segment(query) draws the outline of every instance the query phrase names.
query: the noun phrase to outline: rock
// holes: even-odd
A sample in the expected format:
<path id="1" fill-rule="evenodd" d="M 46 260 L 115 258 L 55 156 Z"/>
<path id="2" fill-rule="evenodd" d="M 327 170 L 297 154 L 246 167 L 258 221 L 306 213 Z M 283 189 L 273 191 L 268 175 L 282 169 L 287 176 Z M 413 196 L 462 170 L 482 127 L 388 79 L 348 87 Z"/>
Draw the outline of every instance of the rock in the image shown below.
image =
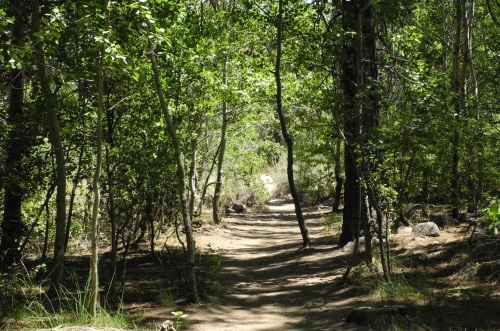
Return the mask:
<path id="1" fill-rule="evenodd" d="M 450 216 L 446 214 L 444 215 L 433 215 L 430 217 L 430 221 L 435 223 L 439 228 L 442 228 L 446 226 L 453 226 L 458 224 L 457 220 L 454 219 Z"/>
<path id="2" fill-rule="evenodd" d="M 410 235 L 412 233 L 412 229 L 414 228 L 407 226 L 400 226 L 397 230 L 397 234 L 404 235 Z"/>
<path id="3" fill-rule="evenodd" d="M 233 212 L 240 213 L 245 213 L 246 211 L 246 206 L 243 204 L 234 203 L 231 208 L 231 209 L 235 211 Z"/>
<path id="4" fill-rule="evenodd" d="M 413 236 L 424 236 L 439 237 L 440 235 L 440 231 L 437 225 L 433 222 L 427 222 L 423 223 L 420 223 L 415 226 L 412 231 Z"/>

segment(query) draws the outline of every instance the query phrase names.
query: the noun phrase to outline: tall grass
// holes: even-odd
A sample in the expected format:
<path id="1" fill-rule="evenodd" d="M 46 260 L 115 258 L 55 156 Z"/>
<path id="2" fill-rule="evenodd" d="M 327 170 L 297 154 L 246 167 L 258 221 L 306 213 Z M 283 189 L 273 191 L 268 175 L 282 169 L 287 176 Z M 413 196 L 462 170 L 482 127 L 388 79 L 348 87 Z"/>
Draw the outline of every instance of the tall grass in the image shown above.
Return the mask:
<path id="1" fill-rule="evenodd" d="M 68 326 L 83 326 L 106 327 L 122 328 L 123 329 L 133 327 L 127 320 L 121 306 L 117 311 L 109 312 L 102 306 L 98 311 L 94 319 L 88 309 L 89 296 L 87 291 L 76 286 L 76 290 L 70 290 L 64 287 L 59 290 L 55 298 L 48 296 L 45 292 L 40 291 L 35 295 L 29 295 L 12 297 L 12 304 L 11 311 L 15 312 L 12 317 L 2 329 L 10 331 L 13 330 L 23 330 L 53 328 L 63 325 Z M 32 288 L 34 285 L 27 280 L 19 286 L 26 288 Z"/>

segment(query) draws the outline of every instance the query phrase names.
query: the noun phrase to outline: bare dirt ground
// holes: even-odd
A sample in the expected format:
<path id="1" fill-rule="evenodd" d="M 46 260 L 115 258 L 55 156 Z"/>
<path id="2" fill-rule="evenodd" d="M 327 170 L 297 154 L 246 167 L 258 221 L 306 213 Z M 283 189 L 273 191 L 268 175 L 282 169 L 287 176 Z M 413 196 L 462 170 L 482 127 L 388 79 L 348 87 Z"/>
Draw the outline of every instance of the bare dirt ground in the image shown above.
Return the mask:
<path id="1" fill-rule="evenodd" d="M 280 200 L 273 200 L 268 204 L 269 211 L 238 214 L 233 218 L 226 219 L 224 228 L 209 228 L 197 235 L 197 246 L 201 249 L 209 247 L 222 254 L 222 262 L 218 277 L 220 284 L 217 302 L 177 307 L 189 315 L 182 330 L 202 331 L 217 330 L 257 330 L 261 331 L 284 330 L 290 331 L 315 330 L 390 330 L 386 324 L 378 327 L 345 322 L 345 318 L 353 308 L 366 306 L 378 307 L 390 304 L 408 304 L 408 315 L 395 321 L 401 330 L 500 330 L 500 291 L 498 274 L 490 273 L 493 277 L 481 279 L 477 277 L 478 263 L 471 265 L 470 259 L 463 258 L 467 239 L 464 226 L 446 229 L 439 238 L 416 238 L 410 235 L 395 235 L 391 240 L 394 253 L 399 256 L 399 282 L 407 283 L 417 289 L 411 302 L 397 297 L 377 297 L 373 292 L 381 277 L 374 276 L 372 271 L 364 277 L 362 267 L 351 277 L 356 280 L 345 283 L 339 282 L 351 254 L 336 247 L 337 232 L 325 234 L 321 216 L 329 210 L 305 209 L 305 215 L 313 245 L 309 250 L 297 250 L 301 245 L 301 238 L 294 213 L 293 204 Z M 170 316 L 171 308 L 157 308 L 143 311 L 143 319 L 160 321 Z M 499 259 L 498 252 L 489 247 L 486 253 L 477 252 L 481 257 L 490 253 L 489 259 Z"/>
<path id="2" fill-rule="evenodd" d="M 188 325 L 191 331 L 213 330 L 332 330 L 334 324 L 342 322 L 342 318 L 353 303 L 352 296 L 343 291 L 336 296 L 334 305 L 327 305 L 329 294 L 328 285 L 340 276 L 343 253 L 334 246 L 334 239 L 324 235 L 319 213 L 306 213 L 310 234 L 314 244 L 313 249 L 298 251 L 302 243 L 292 204 L 285 204 L 278 199 L 269 204 L 269 211 L 264 213 L 254 213 L 227 220 L 227 229 L 213 236 L 199 238 L 200 248 L 209 243 L 214 247 L 220 248 L 225 252 L 222 268 L 219 274 L 221 285 L 224 291 L 219 305 L 192 306 L 186 311 L 191 314 Z M 336 305 L 341 305 L 342 309 L 334 309 Z"/>
<path id="3" fill-rule="evenodd" d="M 257 331 L 356 330 L 500 330 L 500 240 L 487 237 L 474 241 L 473 249 L 467 245 L 466 225 L 445 228 L 438 238 L 418 238 L 411 235 L 393 235 L 390 240 L 394 257 L 393 279 L 396 285 L 386 286 L 385 294 L 380 295 L 384 285 L 377 271 L 363 266 L 356 267 L 347 282 L 339 282 L 351 254 L 336 247 L 340 223 L 329 232 L 325 233 L 322 218 L 329 209 L 307 208 L 304 213 L 312 240 L 312 249 L 298 250 L 302 243 L 292 204 L 284 200 L 272 200 L 264 211 L 254 210 L 225 219 L 223 226 L 204 225 L 195 235 L 199 252 L 198 258 L 202 265 L 209 255 L 221 257 L 221 265 L 207 294 L 210 299 L 201 304 L 188 305 L 179 301 L 170 306 L 160 303 L 157 296 L 163 291 L 175 288 L 172 280 L 165 282 L 165 274 L 175 273 L 173 263 L 163 249 L 159 257 L 151 257 L 145 247 L 128 258 L 126 280 L 122 298 L 125 313 L 136 322 L 138 329 L 158 330 L 163 320 L 172 319 L 171 312 L 181 310 L 188 315 L 181 330 L 206 331 L 252 330 Z M 345 318 L 355 307 L 377 307 L 402 303 L 408 308 L 407 315 L 389 319 L 380 324 L 361 325 L 357 323 L 347 323 Z"/>

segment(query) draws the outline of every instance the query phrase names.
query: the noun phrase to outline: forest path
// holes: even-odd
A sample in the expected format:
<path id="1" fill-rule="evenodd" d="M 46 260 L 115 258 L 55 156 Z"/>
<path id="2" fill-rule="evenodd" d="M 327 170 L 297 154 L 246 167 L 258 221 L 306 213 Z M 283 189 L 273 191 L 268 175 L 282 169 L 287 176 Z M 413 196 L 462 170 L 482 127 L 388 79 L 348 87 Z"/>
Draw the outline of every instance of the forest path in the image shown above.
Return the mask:
<path id="1" fill-rule="evenodd" d="M 355 302 L 356 293 L 345 290 L 332 291 L 330 284 L 341 275 L 345 268 L 346 253 L 336 248 L 334 238 L 324 234 L 320 211 L 316 210 L 304 213 L 312 241 L 312 248 L 307 250 L 299 250 L 302 240 L 295 216 L 293 204 L 280 200 L 273 200 L 268 205 L 269 211 L 238 214 L 236 218 L 227 218 L 225 228 L 215 230 L 197 237 L 197 246 L 201 249 L 208 247 L 222 252 L 222 262 L 218 277 L 222 288 L 218 304 L 213 303 L 189 306 L 184 310 L 189 316 L 183 329 L 197 331 L 220 330 L 288 330 L 356 330 L 341 322 Z"/>

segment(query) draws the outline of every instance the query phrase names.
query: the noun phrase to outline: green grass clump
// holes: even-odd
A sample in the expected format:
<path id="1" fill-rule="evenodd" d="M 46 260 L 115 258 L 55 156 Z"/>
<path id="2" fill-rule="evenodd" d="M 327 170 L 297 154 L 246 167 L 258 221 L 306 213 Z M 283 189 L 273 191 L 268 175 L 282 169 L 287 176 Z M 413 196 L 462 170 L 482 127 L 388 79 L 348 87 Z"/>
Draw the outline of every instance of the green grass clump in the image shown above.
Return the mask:
<path id="1" fill-rule="evenodd" d="M 167 290 L 162 290 L 157 296 L 157 300 L 162 306 L 169 307 L 175 306 L 175 298 L 171 291 Z"/>
<path id="2" fill-rule="evenodd" d="M 96 317 L 92 315 L 88 308 L 88 303 L 89 297 L 85 289 L 70 290 L 66 288 L 62 287 L 57 293 L 56 297 L 50 297 L 45 293 L 40 290 L 37 295 L 27 294 L 22 297 L 17 296 L 12 302 L 11 311 L 15 312 L 3 327 L 2 330 L 39 329 L 54 328 L 62 325 L 69 326 L 84 326 L 105 327 L 120 328 L 125 329 L 131 327 L 123 311 L 119 309 L 113 312 L 107 311 L 104 307 L 100 307 L 97 311 Z M 21 286 L 27 288 L 33 288 L 33 283 L 27 282 Z"/>

